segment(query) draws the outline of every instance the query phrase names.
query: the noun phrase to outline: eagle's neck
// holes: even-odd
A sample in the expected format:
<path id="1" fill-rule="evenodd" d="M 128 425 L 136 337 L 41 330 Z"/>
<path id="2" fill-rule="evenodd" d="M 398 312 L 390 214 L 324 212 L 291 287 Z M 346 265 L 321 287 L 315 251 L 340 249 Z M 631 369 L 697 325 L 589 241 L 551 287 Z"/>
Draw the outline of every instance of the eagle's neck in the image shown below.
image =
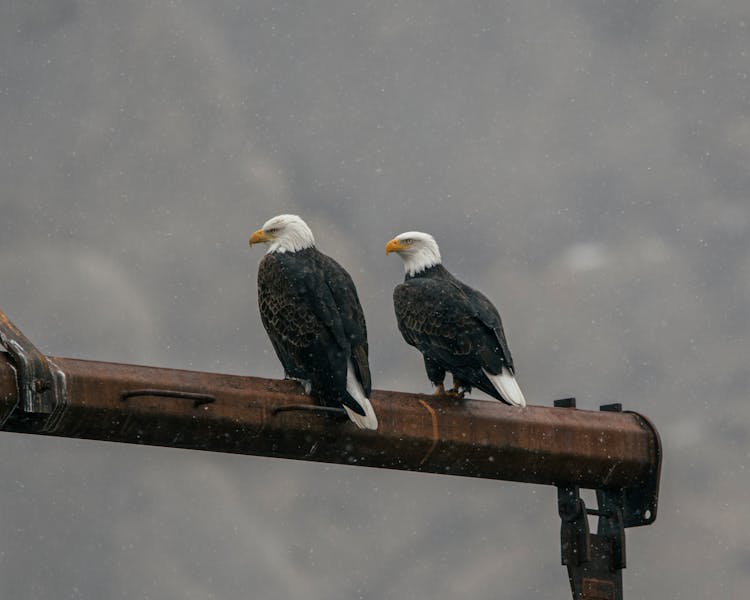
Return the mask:
<path id="1" fill-rule="evenodd" d="M 407 281 L 414 278 L 428 278 L 451 279 L 452 275 L 450 273 L 442 264 L 439 263 L 414 274 L 410 274 L 407 270 L 405 277 Z"/>
<path id="2" fill-rule="evenodd" d="M 441 264 L 441 256 L 436 244 L 426 245 L 411 249 L 407 252 L 402 252 L 401 255 L 404 261 L 404 267 L 407 278 L 416 276 L 430 268 Z"/>
<path id="3" fill-rule="evenodd" d="M 310 230 L 299 229 L 299 230 L 286 231 L 283 236 L 274 239 L 270 244 L 267 253 L 278 253 L 295 252 L 309 248 L 314 247 L 315 241 Z"/>

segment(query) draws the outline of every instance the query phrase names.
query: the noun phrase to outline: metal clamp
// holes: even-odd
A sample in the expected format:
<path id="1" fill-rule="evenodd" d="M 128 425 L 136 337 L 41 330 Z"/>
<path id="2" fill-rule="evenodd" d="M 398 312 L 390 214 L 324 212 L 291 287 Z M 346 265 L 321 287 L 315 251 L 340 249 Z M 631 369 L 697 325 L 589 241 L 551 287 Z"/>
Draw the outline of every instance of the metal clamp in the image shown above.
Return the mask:
<path id="1" fill-rule="evenodd" d="M 0 309 L 0 342 L 10 356 L 16 373 L 18 402 L 0 415 L 0 428 L 12 414 L 27 423 L 31 430 L 45 430 L 54 424 L 64 406 L 64 375 L 58 369 L 53 373 L 50 362 L 10 320 Z"/>

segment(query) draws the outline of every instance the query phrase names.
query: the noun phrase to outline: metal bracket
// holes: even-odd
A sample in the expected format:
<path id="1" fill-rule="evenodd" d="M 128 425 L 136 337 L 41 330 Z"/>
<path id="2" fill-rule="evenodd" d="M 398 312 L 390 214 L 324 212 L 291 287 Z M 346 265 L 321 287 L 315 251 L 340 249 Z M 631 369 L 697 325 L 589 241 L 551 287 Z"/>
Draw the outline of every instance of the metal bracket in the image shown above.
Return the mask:
<path id="1" fill-rule="evenodd" d="M 561 554 L 562 564 L 567 566 L 573 600 L 623 600 L 622 571 L 626 566 L 625 528 L 650 524 L 656 519 L 661 460 L 661 444 L 658 433 L 651 423 L 640 415 L 636 415 L 643 420 L 643 426 L 653 430 L 656 447 L 657 464 L 655 469 L 641 485 L 634 487 L 596 490 L 598 509 L 588 509 L 580 495 L 579 486 L 558 486 L 558 512 L 561 519 Z M 574 397 L 553 402 L 557 408 L 576 408 Z M 600 406 L 601 411 L 621 412 L 622 404 L 609 404 Z M 588 515 L 599 517 L 596 534 L 590 533 Z"/>
<path id="2" fill-rule="evenodd" d="M 59 416 L 59 412 L 64 406 L 64 375 L 58 369 L 53 373 L 50 362 L 10 320 L 0 309 L 0 342 L 10 355 L 16 373 L 18 402 L 0 415 L 0 428 L 11 415 L 22 421 L 34 430 L 45 430 L 52 426 Z"/>
<path id="3" fill-rule="evenodd" d="M 597 510 L 587 509 L 584 502 L 580 497 L 578 487 L 558 487 L 558 509 L 561 519 L 561 550 L 562 564 L 567 566 L 573 600 L 622 600 L 622 569 L 626 567 L 625 550 L 625 530 L 620 509 L 613 506 Z M 596 535 L 589 531 L 588 515 L 598 515 L 599 521 Z"/>

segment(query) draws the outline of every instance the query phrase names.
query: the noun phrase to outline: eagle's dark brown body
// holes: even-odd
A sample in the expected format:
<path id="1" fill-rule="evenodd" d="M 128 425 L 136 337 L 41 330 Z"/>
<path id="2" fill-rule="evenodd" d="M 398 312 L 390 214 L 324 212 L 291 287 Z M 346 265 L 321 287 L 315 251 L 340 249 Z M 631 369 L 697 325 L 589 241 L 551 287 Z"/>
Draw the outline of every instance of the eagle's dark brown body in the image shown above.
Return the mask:
<path id="1" fill-rule="evenodd" d="M 468 391 L 474 386 L 499 400 L 509 403 L 492 384 L 481 369 L 485 369 L 492 375 L 500 374 L 504 366 L 512 375 L 514 370 L 512 357 L 507 343 L 498 311 L 484 295 L 458 280 L 439 263 L 413 275 L 407 275 L 405 281 L 394 289 L 394 305 L 399 329 L 407 343 L 414 346 L 422 352 L 428 377 L 436 385 L 442 384 L 447 370 L 452 373 L 456 381 Z"/>
<path id="2" fill-rule="evenodd" d="M 312 394 L 324 405 L 339 407 L 343 405 L 364 416 L 364 410 L 347 391 L 347 370 L 350 359 L 356 377 L 368 398 L 371 391 L 366 325 L 364 315 L 351 276 L 336 262 L 312 246 L 295 252 L 275 252 L 266 254 L 260 263 L 258 273 L 258 302 L 262 321 L 287 376 L 310 382 Z"/>

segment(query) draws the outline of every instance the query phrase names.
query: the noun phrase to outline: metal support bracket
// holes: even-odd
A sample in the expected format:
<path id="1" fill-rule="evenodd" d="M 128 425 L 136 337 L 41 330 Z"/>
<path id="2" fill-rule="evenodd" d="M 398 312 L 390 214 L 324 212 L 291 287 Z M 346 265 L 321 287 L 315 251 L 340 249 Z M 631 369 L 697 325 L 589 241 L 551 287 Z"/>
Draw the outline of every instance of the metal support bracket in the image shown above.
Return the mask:
<path id="1" fill-rule="evenodd" d="M 577 487 L 559 487 L 558 492 L 558 508 L 561 519 L 561 548 L 562 564 L 567 566 L 573 600 L 622 600 L 622 569 L 626 567 L 625 554 L 625 530 L 620 509 L 613 507 L 609 510 L 597 510 L 587 509 Z M 588 515 L 598 515 L 599 525 L 595 534 L 589 532 Z"/>
<path id="2" fill-rule="evenodd" d="M 16 373 L 18 402 L 0 413 L 0 428 L 12 416 L 25 424 L 30 430 L 43 431 L 52 426 L 65 405 L 64 383 L 64 374 L 56 367 L 54 372 L 50 362 L 10 320 L 0 309 L 0 342 L 10 356 Z"/>
<path id="3" fill-rule="evenodd" d="M 561 519 L 561 554 L 562 564 L 567 566 L 573 600 L 623 600 L 622 571 L 626 566 L 625 528 L 651 524 L 656 516 L 661 459 L 661 446 L 656 428 L 644 418 L 642 424 L 655 432 L 656 454 L 658 458 L 656 467 L 646 480 L 633 487 L 596 490 L 598 509 L 591 509 L 586 507 L 578 486 L 558 486 L 558 512 Z M 555 401 L 555 406 L 561 408 L 575 408 L 575 398 Z M 623 407 L 619 403 L 600 406 L 601 411 L 621 412 Z M 598 517 L 597 533 L 591 534 L 588 519 L 589 515 Z"/>

